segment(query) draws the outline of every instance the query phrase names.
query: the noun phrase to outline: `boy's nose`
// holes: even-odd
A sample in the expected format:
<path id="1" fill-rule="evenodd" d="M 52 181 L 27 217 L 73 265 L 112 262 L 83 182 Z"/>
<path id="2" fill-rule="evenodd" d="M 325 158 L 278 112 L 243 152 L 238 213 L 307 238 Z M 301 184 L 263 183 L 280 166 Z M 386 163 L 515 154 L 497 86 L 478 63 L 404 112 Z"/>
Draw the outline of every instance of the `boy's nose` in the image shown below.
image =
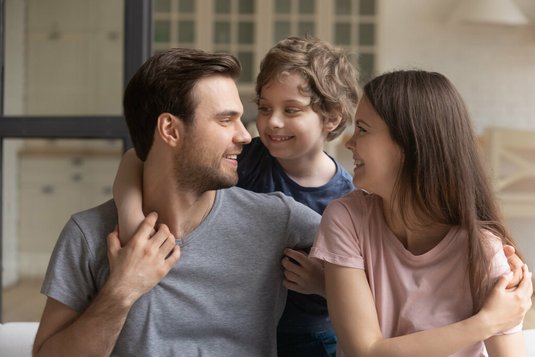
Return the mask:
<path id="1" fill-rule="evenodd" d="M 284 123 L 282 119 L 277 113 L 273 113 L 270 117 L 268 123 L 269 121 L 269 125 L 274 128 L 280 128 L 284 126 Z"/>

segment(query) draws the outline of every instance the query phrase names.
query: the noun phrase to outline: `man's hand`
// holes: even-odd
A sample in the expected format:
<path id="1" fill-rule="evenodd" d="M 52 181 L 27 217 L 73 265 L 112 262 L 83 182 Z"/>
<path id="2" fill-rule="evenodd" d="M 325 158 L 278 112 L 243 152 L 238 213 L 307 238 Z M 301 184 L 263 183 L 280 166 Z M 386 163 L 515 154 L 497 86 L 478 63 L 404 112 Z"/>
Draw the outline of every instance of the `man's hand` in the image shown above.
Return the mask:
<path id="1" fill-rule="evenodd" d="M 515 247 L 508 245 L 504 245 L 504 252 L 509 264 L 510 268 L 513 273 L 513 276 L 507 285 L 507 289 L 515 288 L 520 282 L 523 276 L 523 270 L 522 268 L 524 264 L 517 254 L 516 256 Z"/>
<path id="2" fill-rule="evenodd" d="M 305 252 L 287 249 L 284 252 L 285 256 L 282 261 L 282 265 L 284 269 L 284 278 L 283 285 L 288 289 L 304 294 L 317 294 L 325 297 L 325 288 L 324 271 L 322 265 L 318 260 L 309 258 Z"/>
<path id="3" fill-rule="evenodd" d="M 180 247 L 176 246 L 174 237 L 170 232 L 167 226 L 162 224 L 156 229 L 157 214 L 153 212 L 146 217 L 130 241 L 122 247 L 116 230 L 108 235 L 108 257 L 110 269 L 110 275 L 106 284 L 109 291 L 113 291 L 114 296 L 127 305 L 131 305 L 163 279 L 180 258 Z"/>

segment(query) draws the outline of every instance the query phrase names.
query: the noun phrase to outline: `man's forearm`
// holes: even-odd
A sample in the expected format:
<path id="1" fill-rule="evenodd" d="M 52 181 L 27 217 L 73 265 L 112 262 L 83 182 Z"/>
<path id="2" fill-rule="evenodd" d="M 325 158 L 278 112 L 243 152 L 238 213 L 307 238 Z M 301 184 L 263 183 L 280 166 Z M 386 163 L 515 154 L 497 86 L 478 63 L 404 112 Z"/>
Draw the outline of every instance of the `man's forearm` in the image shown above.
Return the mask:
<path id="1" fill-rule="evenodd" d="M 129 311 L 133 303 L 117 297 L 110 291 L 104 288 L 96 297 L 86 310 L 73 321 L 56 333 L 41 341 L 36 340 L 36 343 L 41 345 L 34 348 L 34 356 L 109 356 L 113 349 L 126 320 Z"/>

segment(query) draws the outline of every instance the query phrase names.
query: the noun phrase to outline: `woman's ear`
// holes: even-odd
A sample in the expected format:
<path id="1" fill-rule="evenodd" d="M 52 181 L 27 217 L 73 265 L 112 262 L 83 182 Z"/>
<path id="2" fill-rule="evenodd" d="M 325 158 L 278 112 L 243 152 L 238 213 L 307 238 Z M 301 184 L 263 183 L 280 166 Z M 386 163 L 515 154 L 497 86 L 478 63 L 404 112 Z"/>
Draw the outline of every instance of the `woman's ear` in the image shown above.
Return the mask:
<path id="1" fill-rule="evenodd" d="M 339 115 L 334 116 L 326 117 L 324 120 L 324 130 L 328 133 L 329 133 L 336 129 L 339 125 L 342 119 L 343 118 Z"/>
<path id="2" fill-rule="evenodd" d="M 181 123 L 179 118 L 169 113 L 161 113 L 158 117 L 157 121 L 156 132 L 160 137 L 162 141 L 169 145 L 174 147 L 177 146 L 180 138 L 180 132 L 179 128 Z"/>

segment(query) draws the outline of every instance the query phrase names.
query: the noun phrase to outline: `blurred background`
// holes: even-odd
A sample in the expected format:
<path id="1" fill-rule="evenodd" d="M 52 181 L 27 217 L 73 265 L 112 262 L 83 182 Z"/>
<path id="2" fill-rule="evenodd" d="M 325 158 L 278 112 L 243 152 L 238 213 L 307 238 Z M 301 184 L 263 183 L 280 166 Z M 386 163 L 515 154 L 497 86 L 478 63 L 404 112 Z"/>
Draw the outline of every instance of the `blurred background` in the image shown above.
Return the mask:
<path id="1" fill-rule="evenodd" d="M 346 49 L 355 65 L 359 65 L 363 82 L 372 76 L 392 69 L 417 68 L 442 72 L 452 80 L 465 99 L 490 168 L 495 189 L 510 229 L 531 269 L 535 268 L 535 18 L 535 1 L 529 0 L 151 0 L 0 0 L 1 18 L 0 60 L 2 67 L 0 105 L 1 255 L 1 321 L 38 321 L 45 301 L 39 290 L 53 246 L 63 226 L 71 214 L 111 198 L 111 187 L 122 152 L 129 143 L 121 105 L 123 87 L 134 71 L 150 54 L 169 47 L 188 47 L 230 52 L 239 58 L 244 68 L 238 87 L 245 107 L 244 120 L 253 131 L 256 109 L 252 102 L 255 79 L 261 59 L 268 49 L 284 36 L 310 34 Z M 342 145 L 350 134 L 349 130 L 338 140 L 329 144 L 328 151 L 350 169 L 352 162 Z"/>

